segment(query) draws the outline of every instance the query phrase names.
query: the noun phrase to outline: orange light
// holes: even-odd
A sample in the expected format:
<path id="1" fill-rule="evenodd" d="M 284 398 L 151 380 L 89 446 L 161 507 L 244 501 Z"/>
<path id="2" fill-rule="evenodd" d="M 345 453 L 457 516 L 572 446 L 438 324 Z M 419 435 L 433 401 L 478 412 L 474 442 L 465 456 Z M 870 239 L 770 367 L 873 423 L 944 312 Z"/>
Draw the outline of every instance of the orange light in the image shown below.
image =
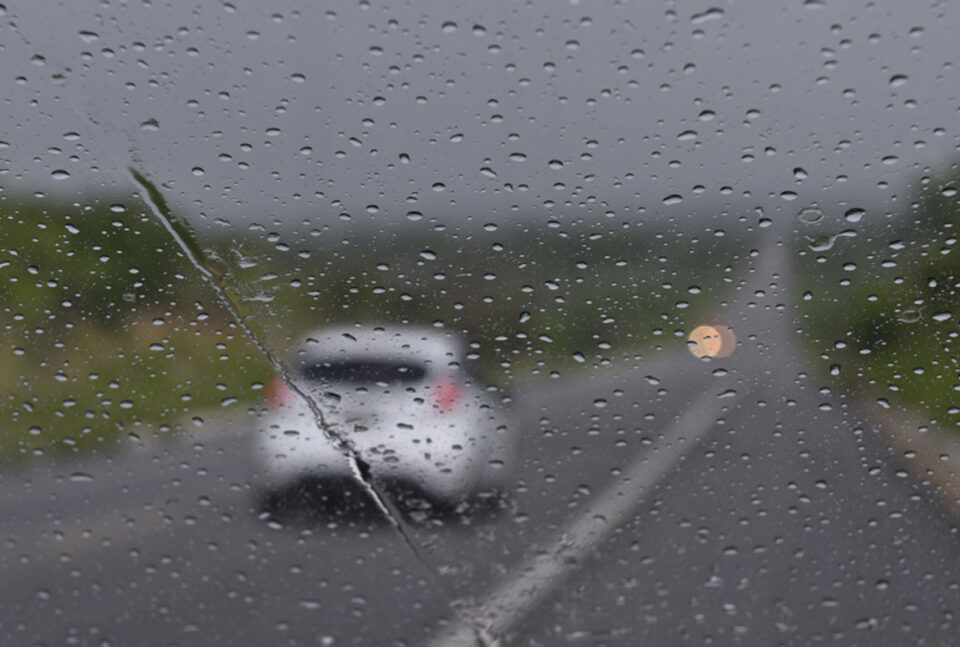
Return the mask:
<path id="1" fill-rule="evenodd" d="M 734 351 L 736 344 L 736 338 L 732 330 L 726 326 L 716 325 L 700 325 L 690 333 L 688 346 L 692 354 L 698 358 L 707 357 L 714 357 L 719 358 L 729 356 Z"/>

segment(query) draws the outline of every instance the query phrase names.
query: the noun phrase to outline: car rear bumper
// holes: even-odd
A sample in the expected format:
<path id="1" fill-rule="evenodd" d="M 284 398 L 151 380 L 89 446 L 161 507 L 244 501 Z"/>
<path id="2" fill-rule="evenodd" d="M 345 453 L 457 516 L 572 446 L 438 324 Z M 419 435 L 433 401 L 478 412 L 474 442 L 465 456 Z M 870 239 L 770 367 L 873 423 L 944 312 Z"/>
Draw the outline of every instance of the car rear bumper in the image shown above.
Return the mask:
<path id="1" fill-rule="evenodd" d="M 256 442 L 255 455 L 259 468 L 259 476 L 264 486 L 269 489 L 284 488 L 301 478 L 312 477 L 331 480 L 358 479 L 362 476 L 353 454 L 367 465 L 375 481 L 410 485 L 434 498 L 447 500 L 461 498 L 482 490 L 507 488 L 512 480 L 513 468 L 508 455 L 516 452 L 495 452 L 488 448 L 471 450 L 439 450 L 434 448 L 400 451 L 385 449 L 375 443 L 370 446 L 358 445 L 351 450 L 337 447 L 336 441 L 325 437 L 319 432 L 313 437 L 292 439 L 263 432 Z"/>
<path id="2" fill-rule="evenodd" d="M 254 453 L 262 479 L 271 487 L 282 487 L 300 478 L 311 476 L 326 479 L 360 478 L 361 474 L 354 458 L 363 460 L 376 480 L 410 484 L 438 499 L 453 499 L 484 490 L 506 488 L 511 483 L 519 454 L 519 438 L 503 413 L 491 409 L 465 408 L 461 414 L 439 414 L 427 411 L 386 411 L 368 427 L 329 414 L 326 421 L 336 434 L 336 438 L 320 429 L 307 407 L 294 406 L 277 411 L 263 419 L 254 438 Z M 344 448 L 339 438 L 346 440 L 350 446 Z"/>

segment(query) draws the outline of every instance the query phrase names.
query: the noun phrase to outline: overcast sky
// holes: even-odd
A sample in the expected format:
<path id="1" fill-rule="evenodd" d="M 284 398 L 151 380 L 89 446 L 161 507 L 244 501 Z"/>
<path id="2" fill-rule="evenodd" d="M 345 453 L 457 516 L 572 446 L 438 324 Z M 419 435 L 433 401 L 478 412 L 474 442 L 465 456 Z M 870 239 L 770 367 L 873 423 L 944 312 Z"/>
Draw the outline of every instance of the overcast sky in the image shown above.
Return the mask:
<path id="1" fill-rule="evenodd" d="M 500 2 L 458 4 L 437 2 L 196 2 L 141 2 L 65 3 L 55 12 L 48 3 L 9 3 L 0 21 L 0 70 L 4 89 L 0 125 L 0 184 L 7 192 L 25 188 L 78 195 L 85 190 L 133 191 L 119 168 L 131 163 L 166 188 L 168 197 L 199 231 L 254 222 L 330 224 L 348 216 L 355 222 L 406 222 L 410 211 L 449 224 L 587 218 L 691 220 L 729 204 L 733 213 L 755 203 L 775 218 L 791 216 L 809 202 L 865 201 L 874 212 L 905 202 L 907 184 L 955 156 L 960 142 L 956 27 L 960 22 L 958 3 L 752 1 L 614 3 Z"/>

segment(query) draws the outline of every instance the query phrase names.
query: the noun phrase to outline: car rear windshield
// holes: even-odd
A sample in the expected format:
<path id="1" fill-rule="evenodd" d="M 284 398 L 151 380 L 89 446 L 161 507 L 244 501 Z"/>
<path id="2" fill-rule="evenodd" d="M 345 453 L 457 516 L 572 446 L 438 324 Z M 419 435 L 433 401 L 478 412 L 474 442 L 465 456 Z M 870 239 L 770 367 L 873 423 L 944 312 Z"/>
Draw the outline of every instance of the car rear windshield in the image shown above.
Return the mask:
<path id="1" fill-rule="evenodd" d="M 308 380 L 324 383 L 374 384 L 381 383 L 392 384 L 414 382 L 422 380 L 426 374 L 425 368 L 407 363 L 371 360 L 338 360 L 320 362 L 309 366 L 304 370 L 304 375 Z"/>

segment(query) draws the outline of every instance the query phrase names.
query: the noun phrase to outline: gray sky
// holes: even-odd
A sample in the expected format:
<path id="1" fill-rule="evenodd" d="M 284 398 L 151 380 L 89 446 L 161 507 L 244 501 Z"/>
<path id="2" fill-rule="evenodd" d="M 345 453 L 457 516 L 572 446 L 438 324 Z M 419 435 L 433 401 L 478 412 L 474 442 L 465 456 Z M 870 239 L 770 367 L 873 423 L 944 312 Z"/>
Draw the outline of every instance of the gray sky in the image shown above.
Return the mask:
<path id="1" fill-rule="evenodd" d="M 0 22 L 0 68 L 5 89 L 0 124 L 0 186 L 76 194 L 85 189 L 133 190 L 116 168 L 131 162 L 167 189 L 168 197 L 200 230 L 275 219 L 321 227 L 350 216 L 353 223 L 403 223 L 412 211 L 444 223 L 592 218 L 693 220 L 728 203 L 736 213 L 753 204 L 792 215 L 808 202 L 866 201 L 873 211 L 904 202 L 906 184 L 955 156 L 960 140 L 955 3 L 764 1 L 633 3 L 494 2 L 453 4 L 439 0 L 413 3 L 171 2 L 64 3 L 54 12 L 47 3 L 10 3 Z"/>

